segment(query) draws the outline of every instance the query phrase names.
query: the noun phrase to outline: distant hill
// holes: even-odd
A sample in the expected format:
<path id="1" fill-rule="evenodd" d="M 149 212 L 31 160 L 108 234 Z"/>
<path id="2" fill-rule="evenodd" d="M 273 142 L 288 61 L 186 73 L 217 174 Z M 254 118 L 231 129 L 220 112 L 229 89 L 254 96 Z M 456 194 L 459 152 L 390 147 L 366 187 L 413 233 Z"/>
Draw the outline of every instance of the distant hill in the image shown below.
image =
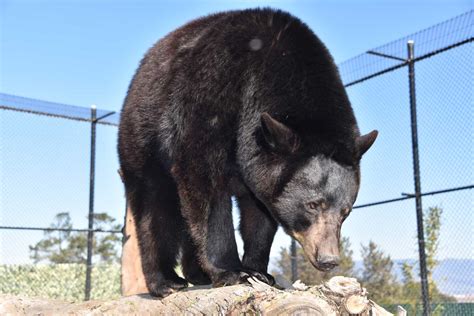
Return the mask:
<path id="1" fill-rule="evenodd" d="M 438 266 L 433 273 L 433 277 L 440 291 L 445 294 L 459 296 L 474 296 L 474 259 L 446 259 L 440 261 Z M 408 262 L 414 264 L 416 261 L 412 259 L 399 259 L 394 261 L 394 272 L 400 281 L 402 278 L 402 274 L 401 267 L 404 262 Z M 360 271 L 362 267 L 362 261 L 355 261 L 355 270 Z M 415 274 L 418 274 L 418 266 L 416 266 Z"/>
<path id="2" fill-rule="evenodd" d="M 470 259 L 448 259 L 440 261 L 439 266 L 434 270 L 433 277 L 437 284 L 441 292 L 452 295 L 474 295 L 474 260 Z"/>

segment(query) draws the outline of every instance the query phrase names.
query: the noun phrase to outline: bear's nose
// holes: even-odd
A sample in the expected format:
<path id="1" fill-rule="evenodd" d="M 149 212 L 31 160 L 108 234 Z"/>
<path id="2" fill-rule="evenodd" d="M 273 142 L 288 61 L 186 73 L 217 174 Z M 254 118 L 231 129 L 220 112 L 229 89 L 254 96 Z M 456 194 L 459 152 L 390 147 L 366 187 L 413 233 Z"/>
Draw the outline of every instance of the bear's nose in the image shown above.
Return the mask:
<path id="1" fill-rule="evenodd" d="M 318 253 L 317 263 L 320 268 L 324 270 L 330 270 L 339 265 L 340 261 L 340 260 L 339 256 L 322 254 L 320 256 Z"/>

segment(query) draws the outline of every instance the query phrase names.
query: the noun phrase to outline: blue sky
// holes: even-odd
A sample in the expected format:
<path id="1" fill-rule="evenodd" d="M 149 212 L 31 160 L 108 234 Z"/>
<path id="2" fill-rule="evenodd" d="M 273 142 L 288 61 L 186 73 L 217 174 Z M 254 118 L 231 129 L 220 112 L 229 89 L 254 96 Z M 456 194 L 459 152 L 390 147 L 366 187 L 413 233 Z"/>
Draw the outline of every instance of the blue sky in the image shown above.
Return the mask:
<path id="1" fill-rule="evenodd" d="M 378 46 L 448 19 L 472 9 L 471 1 L 166 1 L 74 0 L 66 1 L 0 0 L 0 92 L 86 107 L 96 103 L 99 108 L 119 111 L 130 80 L 142 56 L 154 42 L 175 28 L 192 19 L 213 12 L 231 9 L 266 6 L 284 9 L 304 20 L 326 44 L 338 63 Z M 69 211 L 77 227 L 85 227 L 88 202 L 89 126 L 83 123 L 0 111 L 0 225 L 48 226 L 56 212 Z M 472 131 L 472 99 L 466 93 L 472 86 L 471 68 L 459 67 L 452 71 L 421 63 L 417 65 L 419 85 L 420 145 L 423 153 L 421 162 L 423 186 L 425 191 L 472 183 L 472 141 L 457 135 Z M 402 192 L 412 192 L 411 162 L 406 68 L 369 83 L 348 89 L 362 132 L 378 128 L 381 133 L 379 139 L 363 160 L 363 181 L 358 203 L 396 197 Z M 342 228 L 343 235 L 351 237 L 355 256 L 359 257 L 359 245 L 371 239 L 378 243 L 394 258 L 416 258 L 416 226 L 413 200 L 384 206 L 354 211 Z M 440 250 L 440 257 L 472 258 L 472 192 L 463 192 L 424 199 L 424 206 L 441 205 L 445 208 L 445 223 L 442 236 L 446 236 Z M 122 222 L 123 212 L 123 189 L 115 172 L 118 167 L 115 147 L 116 131 L 115 127 L 99 126 L 98 136 L 96 211 L 106 211 Z M 42 232 L 0 231 L 0 262 L 24 262 L 27 257 L 27 246 L 40 239 Z M 473 57 L 464 50 L 437 57 L 438 66 L 448 64 L 451 59 Z M 289 238 L 279 231 L 271 255 L 276 255 L 280 247 L 288 245 Z M 455 86 L 457 90 L 438 89 L 447 82 L 454 82 L 464 77 L 464 82 Z M 436 74 L 435 69 L 442 69 L 443 75 Z M 437 105 L 436 112 L 431 107 L 432 103 Z"/>

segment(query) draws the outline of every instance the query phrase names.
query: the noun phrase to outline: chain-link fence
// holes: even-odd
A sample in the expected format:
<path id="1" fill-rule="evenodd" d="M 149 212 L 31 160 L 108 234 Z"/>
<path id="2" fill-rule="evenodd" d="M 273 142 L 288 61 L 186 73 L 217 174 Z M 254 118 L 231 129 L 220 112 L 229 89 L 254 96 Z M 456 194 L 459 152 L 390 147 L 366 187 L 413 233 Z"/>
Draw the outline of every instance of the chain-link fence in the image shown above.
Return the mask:
<path id="1" fill-rule="evenodd" d="M 0 292 L 5 293 L 44 296 L 72 300 L 82 300 L 89 297 L 98 298 L 108 298 L 120 295 L 120 272 L 119 265 L 121 233 L 125 204 L 120 179 L 117 173 L 118 167 L 116 155 L 116 128 L 119 116 L 113 112 L 66 105 L 1 94 L 0 101 L 0 145 Z M 90 161 L 96 154 L 97 162 L 93 170 Z M 89 218 L 95 225 L 89 230 Z M 88 235 L 89 231 L 95 232 L 91 239 Z M 88 211 L 93 211 L 94 215 L 89 217 Z M 93 128 L 97 132 L 92 136 Z M 88 249 L 94 250 L 88 255 Z M 92 259 L 93 265 L 87 264 Z"/>
<path id="2" fill-rule="evenodd" d="M 357 275 L 366 268 L 366 258 L 355 249 L 372 241 L 392 262 L 391 272 L 402 300 L 387 303 L 402 304 L 412 311 L 440 311 L 446 314 L 473 313 L 474 272 L 472 207 L 473 169 L 472 165 L 473 143 L 472 105 L 473 83 L 472 68 L 473 10 L 450 20 L 367 52 L 338 66 L 363 132 L 377 128 L 380 133 L 376 145 L 363 157 L 361 190 L 353 212 L 343 227 L 343 235 L 349 238 L 354 248 L 354 270 Z M 16 293 L 30 287 L 33 294 L 42 289 L 45 283 L 51 284 L 51 296 L 81 299 L 89 295 L 85 288 L 87 271 L 87 248 L 109 247 L 98 240 L 89 239 L 83 235 L 89 231 L 106 239 L 121 232 L 116 228 L 122 223 L 124 204 L 122 188 L 116 172 L 118 166 L 115 152 L 117 113 L 99 110 L 93 114 L 91 109 L 46 102 L 2 94 L 0 100 L 1 139 L 0 146 L 1 211 L 0 216 L 0 292 Z M 92 298 L 119 295 L 119 268 L 113 256 L 102 258 L 103 253 L 95 251 L 88 257 L 105 264 L 92 266 Z M 47 264 L 24 265 L 25 260 L 38 260 L 38 241 L 51 239 L 59 252 L 74 242 L 79 239 L 81 252 L 74 264 L 52 266 Z M 90 227 L 88 212 L 107 213 L 117 220 L 97 219 L 95 229 L 70 232 L 66 238 L 56 228 L 44 235 L 52 221 L 56 226 L 65 224 L 57 215 L 67 213 L 74 227 Z M 94 153 L 92 144 L 96 144 L 97 166 L 91 172 L 89 162 Z M 95 183 L 95 200 L 88 190 Z M 74 288 L 76 295 L 63 294 Z M 97 128 L 96 138 L 91 137 L 93 128 Z M 411 286 L 414 297 L 406 296 Z M 408 41 L 413 41 L 411 56 Z M 364 281 L 369 288 L 372 280 L 368 279 Z M 412 280 L 408 275 L 413 266 Z M 96 181 L 91 183 L 94 173 Z"/>
<path id="3" fill-rule="evenodd" d="M 472 101 L 472 70 L 473 11 L 404 38 L 379 47 L 340 65 L 340 70 L 363 131 L 378 127 L 380 135 L 375 147 L 363 159 L 361 192 L 352 216 L 361 218 L 349 219 L 346 229 L 352 243 L 367 244 L 371 239 L 393 259 L 394 264 L 393 271 L 401 288 L 401 296 L 406 295 L 411 284 L 404 273 L 403 264 L 411 264 L 415 270 L 414 275 L 422 298 L 414 297 L 409 304 L 405 303 L 412 313 L 423 305 L 425 315 L 435 311 L 450 315 L 474 312 L 472 304 L 474 296 L 473 270 L 472 199 L 473 178 L 472 155 L 473 146 Z M 414 51 L 410 57 L 410 40 Z M 396 260 L 410 257 L 416 260 Z M 355 226 L 364 221 L 364 227 Z M 372 280 L 366 280 L 370 287 Z"/>

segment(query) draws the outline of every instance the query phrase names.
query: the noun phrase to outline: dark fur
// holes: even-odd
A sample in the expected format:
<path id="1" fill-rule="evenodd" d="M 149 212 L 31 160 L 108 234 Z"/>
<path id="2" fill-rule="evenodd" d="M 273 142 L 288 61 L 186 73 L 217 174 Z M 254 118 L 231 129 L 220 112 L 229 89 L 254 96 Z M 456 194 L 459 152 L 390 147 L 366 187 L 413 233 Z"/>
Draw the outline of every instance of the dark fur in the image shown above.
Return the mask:
<path id="1" fill-rule="evenodd" d="M 186 279 L 196 285 L 211 282 L 217 286 L 242 282 L 250 273 L 271 284 L 273 279 L 266 273 L 270 249 L 278 222 L 289 232 L 303 229 L 313 221 L 299 214 L 299 228 L 284 219 L 285 215 L 274 213 L 272 205 L 294 175 L 310 158 L 321 155 L 357 173 L 362 148 L 356 145 L 359 133 L 353 112 L 333 61 L 327 49 L 305 24 L 286 13 L 265 8 L 216 14 L 196 20 L 172 32 L 151 48 L 142 61 L 130 85 L 123 109 L 119 133 L 119 153 L 126 191 L 136 221 L 144 274 L 151 294 L 162 297 L 187 284 L 173 272 L 181 248 L 183 270 Z M 238 257 L 231 216 L 231 198 L 235 195 L 241 211 L 241 230 L 245 251 L 242 264 Z M 262 46 L 248 44 L 256 38 Z M 267 124 L 262 115 L 269 113 Z"/>

